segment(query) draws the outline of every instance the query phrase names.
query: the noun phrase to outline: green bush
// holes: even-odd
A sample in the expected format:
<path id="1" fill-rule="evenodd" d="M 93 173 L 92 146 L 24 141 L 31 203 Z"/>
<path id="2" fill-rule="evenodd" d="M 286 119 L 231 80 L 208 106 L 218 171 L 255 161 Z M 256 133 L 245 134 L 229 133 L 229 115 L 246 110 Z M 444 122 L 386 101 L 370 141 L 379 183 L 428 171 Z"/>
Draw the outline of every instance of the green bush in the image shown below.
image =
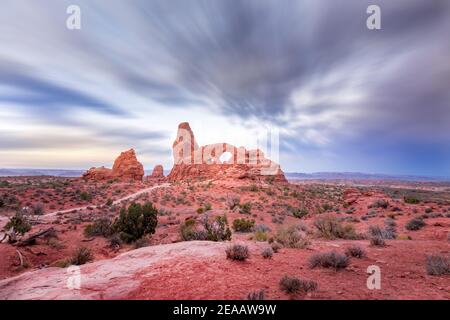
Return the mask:
<path id="1" fill-rule="evenodd" d="M 308 214 L 308 210 L 305 208 L 297 208 L 299 209 L 295 209 L 292 213 L 294 217 L 298 218 L 302 218 Z"/>
<path id="2" fill-rule="evenodd" d="M 336 217 L 329 215 L 320 217 L 315 220 L 314 223 L 319 235 L 324 238 L 332 240 L 333 239 L 347 239 L 351 240 L 355 239 L 359 239 L 362 237 L 357 234 L 355 230 L 353 225 L 349 224 L 344 224 L 339 221 Z"/>
<path id="3" fill-rule="evenodd" d="M 94 258 L 92 252 L 89 248 L 81 247 L 76 250 L 71 258 L 58 262 L 57 265 L 64 268 L 69 266 L 72 265 L 82 265 L 93 260 Z"/>
<path id="4" fill-rule="evenodd" d="M 84 191 L 80 193 L 80 199 L 84 201 L 90 201 L 92 200 L 92 196 L 91 194 Z"/>
<path id="5" fill-rule="evenodd" d="M 194 219 L 189 219 L 182 224 L 180 229 L 181 237 L 184 241 L 200 240 L 219 241 L 231 240 L 231 231 L 228 226 L 228 222 L 226 216 L 217 216 L 212 220 L 207 214 L 203 216 L 200 224 L 197 224 Z"/>
<path id="6" fill-rule="evenodd" d="M 112 235 L 114 231 L 112 227 L 112 221 L 107 218 L 101 218 L 97 220 L 92 224 L 87 225 L 84 230 L 84 234 L 89 237 L 98 236 L 108 237 Z"/>
<path id="7" fill-rule="evenodd" d="M 419 204 L 420 202 L 420 200 L 412 196 L 405 196 L 404 198 L 404 202 L 408 204 Z"/>
<path id="8" fill-rule="evenodd" d="M 115 221 L 112 227 L 113 231 L 119 233 L 123 241 L 129 243 L 137 240 L 141 238 L 146 234 L 154 234 L 157 224 L 157 217 L 158 211 L 151 203 L 147 202 L 142 206 L 136 203 L 132 203 L 126 211 L 125 207 L 121 209 L 119 217 Z"/>
<path id="9" fill-rule="evenodd" d="M 245 202 L 247 203 L 244 203 L 238 206 L 240 207 L 239 212 L 242 214 L 251 214 L 252 204 L 249 202 Z"/>
<path id="10" fill-rule="evenodd" d="M 8 223 L 6 224 L 5 229 L 8 230 L 12 229 L 16 232 L 22 235 L 31 230 L 31 225 L 28 220 L 24 215 L 19 212 L 14 215 L 16 216 L 11 217 Z"/>
<path id="11" fill-rule="evenodd" d="M 233 229 L 237 232 L 251 232 L 253 229 L 256 221 L 243 218 L 241 219 L 235 219 L 233 222 Z"/>
<path id="12" fill-rule="evenodd" d="M 419 230 L 425 226 L 425 222 L 421 219 L 419 218 L 415 218 L 410 220 L 406 223 L 405 227 L 407 230 L 414 231 Z"/>

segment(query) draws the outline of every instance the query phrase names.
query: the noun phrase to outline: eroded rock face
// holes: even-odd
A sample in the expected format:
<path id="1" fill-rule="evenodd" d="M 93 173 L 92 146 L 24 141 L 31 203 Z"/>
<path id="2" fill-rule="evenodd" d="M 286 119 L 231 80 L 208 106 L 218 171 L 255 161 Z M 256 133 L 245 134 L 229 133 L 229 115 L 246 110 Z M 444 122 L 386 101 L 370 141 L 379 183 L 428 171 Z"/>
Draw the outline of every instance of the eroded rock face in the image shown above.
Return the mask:
<path id="1" fill-rule="evenodd" d="M 119 157 L 115 160 L 113 168 L 111 169 L 103 167 L 89 169 L 86 173 L 83 174 L 83 179 L 90 181 L 102 181 L 111 179 L 128 180 L 142 181 L 144 174 L 144 170 L 143 166 L 137 159 L 134 149 L 129 150 L 121 153 Z"/>
<path id="2" fill-rule="evenodd" d="M 117 178 L 131 180 L 142 181 L 144 174 L 144 170 L 143 166 L 137 159 L 134 149 L 129 150 L 121 153 L 121 155 L 115 160 L 112 171 L 113 176 Z"/>
<path id="3" fill-rule="evenodd" d="M 153 170 L 151 175 L 150 178 L 156 179 L 160 179 L 164 178 L 164 173 L 163 166 L 161 165 L 156 165 Z"/>
<path id="4" fill-rule="evenodd" d="M 283 172 L 278 164 L 266 158 L 261 150 L 248 150 L 244 147 L 237 147 L 227 143 L 219 143 L 207 145 L 199 147 L 195 139 L 193 132 L 188 123 L 184 122 L 179 125 L 176 138 L 173 144 L 173 149 L 174 165 L 168 177 L 172 181 L 176 181 L 188 179 L 241 179 L 264 180 L 274 182 L 287 182 Z"/>
<path id="5" fill-rule="evenodd" d="M 97 181 L 101 181 L 106 180 L 111 178 L 112 174 L 112 170 L 108 168 L 102 167 L 91 167 L 87 172 L 83 174 L 83 179 L 88 180 Z"/>

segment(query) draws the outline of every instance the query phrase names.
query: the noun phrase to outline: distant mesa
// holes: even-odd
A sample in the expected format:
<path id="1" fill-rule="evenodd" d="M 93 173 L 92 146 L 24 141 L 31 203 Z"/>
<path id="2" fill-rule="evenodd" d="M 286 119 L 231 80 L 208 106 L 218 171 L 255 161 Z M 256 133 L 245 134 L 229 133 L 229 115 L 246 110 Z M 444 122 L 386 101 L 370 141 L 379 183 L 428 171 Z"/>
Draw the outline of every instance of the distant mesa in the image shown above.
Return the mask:
<path id="1" fill-rule="evenodd" d="M 287 182 L 283 172 L 278 164 L 266 158 L 260 149 L 248 150 L 244 147 L 237 147 L 227 143 L 219 143 L 207 145 L 199 147 L 189 123 L 183 122 L 178 127 L 177 135 L 173 144 L 173 149 L 174 165 L 168 177 L 169 181 L 177 181 L 189 179 L 235 179 L 268 180 L 275 182 Z"/>
<path id="2" fill-rule="evenodd" d="M 112 169 L 106 168 L 102 166 L 97 168 L 93 167 L 83 174 L 83 179 L 90 181 L 100 181 L 112 179 L 140 181 L 142 181 L 144 174 L 144 170 L 143 166 L 137 159 L 136 154 L 134 148 L 129 150 L 121 153 L 119 157 L 115 161 Z"/>

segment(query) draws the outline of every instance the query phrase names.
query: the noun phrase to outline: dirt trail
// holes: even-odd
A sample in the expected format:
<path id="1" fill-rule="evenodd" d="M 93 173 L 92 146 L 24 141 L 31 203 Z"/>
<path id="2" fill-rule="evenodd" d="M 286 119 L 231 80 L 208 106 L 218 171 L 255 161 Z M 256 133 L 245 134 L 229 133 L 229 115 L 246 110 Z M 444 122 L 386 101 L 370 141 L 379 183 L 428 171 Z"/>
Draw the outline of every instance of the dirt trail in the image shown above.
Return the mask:
<path id="1" fill-rule="evenodd" d="M 119 204 L 121 202 L 127 200 L 134 199 L 140 195 L 151 191 L 155 189 L 168 187 L 171 184 L 167 183 L 163 183 L 163 184 L 146 188 L 138 191 L 129 195 L 123 197 L 114 201 L 113 205 Z M 85 210 L 89 207 L 97 208 L 101 206 L 97 205 L 97 206 L 90 205 L 78 207 L 68 209 L 51 212 L 37 217 L 41 221 L 48 221 L 48 219 L 53 217 L 58 214 L 63 214 L 73 212 L 71 211 Z M 4 225 L 9 218 L 7 217 L 0 217 L 0 228 L 3 228 Z"/>

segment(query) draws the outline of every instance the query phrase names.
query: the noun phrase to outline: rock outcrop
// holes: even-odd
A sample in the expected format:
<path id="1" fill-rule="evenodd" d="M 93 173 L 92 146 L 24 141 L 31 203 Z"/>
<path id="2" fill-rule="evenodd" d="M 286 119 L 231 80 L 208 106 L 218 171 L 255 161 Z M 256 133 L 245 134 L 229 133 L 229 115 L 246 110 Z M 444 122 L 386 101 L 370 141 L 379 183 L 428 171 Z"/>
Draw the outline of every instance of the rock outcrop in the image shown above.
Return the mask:
<path id="1" fill-rule="evenodd" d="M 143 166 L 137 159 L 134 149 L 129 150 L 121 153 L 119 157 L 115 161 L 112 169 L 107 168 L 103 167 L 89 169 L 86 173 L 83 174 L 83 179 L 89 181 L 100 181 L 112 179 L 142 181 L 144 174 L 144 170 Z"/>
<path id="2" fill-rule="evenodd" d="M 248 150 L 243 147 L 237 147 L 227 143 L 218 143 L 199 147 L 196 141 L 192 130 L 187 122 L 179 124 L 176 138 L 173 144 L 173 149 L 174 165 L 168 177 L 172 181 L 191 179 L 244 179 L 261 180 L 275 182 L 287 182 L 283 172 L 278 164 L 266 158 L 261 150 L 257 149 L 253 150 Z"/>
<path id="3" fill-rule="evenodd" d="M 153 170 L 152 173 L 149 177 L 149 178 L 154 179 L 162 179 L 166 177 L 164 177 L 164 173 L 163 166 L 161 165 L 156 165 Z"/>

